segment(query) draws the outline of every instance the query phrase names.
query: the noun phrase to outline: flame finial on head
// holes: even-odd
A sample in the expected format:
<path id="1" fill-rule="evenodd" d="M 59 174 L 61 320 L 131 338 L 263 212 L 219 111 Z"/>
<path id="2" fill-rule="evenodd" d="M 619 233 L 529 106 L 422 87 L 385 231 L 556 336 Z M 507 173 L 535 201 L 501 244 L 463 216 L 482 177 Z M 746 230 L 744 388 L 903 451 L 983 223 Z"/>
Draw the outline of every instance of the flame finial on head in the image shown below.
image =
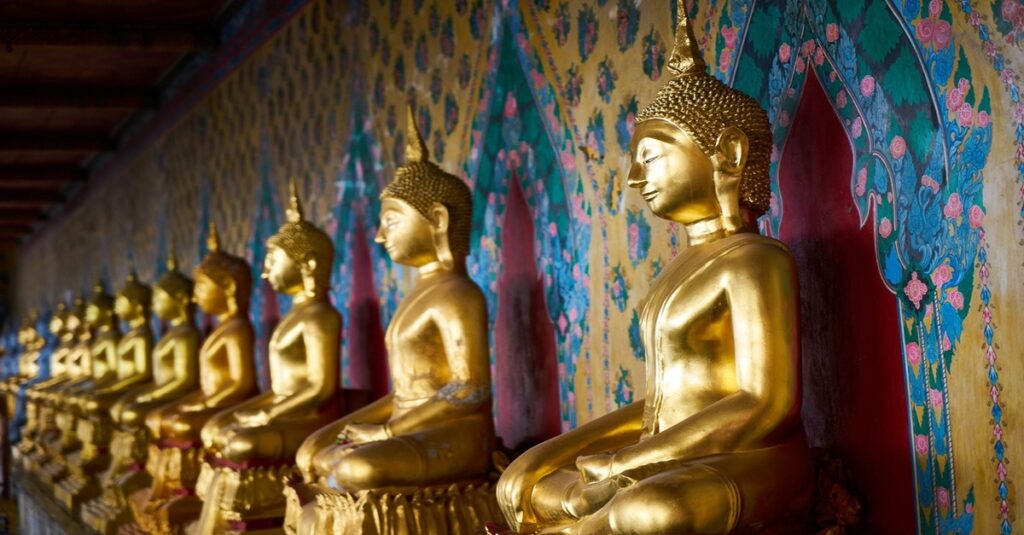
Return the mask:
<path id="1" fill-rule="evenodd" d="M 303 220 L 304 217 L 300 200 L 297 191 L 296 183 L 294 178 L 291 178 L 289 185 L 289 204 L 286 210 L 286 220 L 291 223 L 297 223 Z"/>
<path id="2" fill-rule="evenodd" d="M 674 46 L 667 67 L 675 76 L 684 76 L 706 72 L 706 65 L 691 26 L 685 1 L 678 0 L 678 24 L 676 29 Z"/>
<path id="3" fill-rule="evenodd" d="M 419 130 L 415 117 L 413 106 L 410 104 L 407 108 L 407 137 L 405 153 L 406 161 L 411 162 L 427 161 L 429 158 L 429 152 Z"/>
<path id="4" fill-rule="evenodd" d="M 207 241 L 207 247 L 209 252 L 218 252 L 220 249 L 220 239 L 217 230 L 215 222 L 211 219 L 209 223 Z"/>
<path id="5" fill-rule="evenodd" d="M 178 264 L 177 260 L 176 255 L 172 248 L 169 252 L 165 267 L 166 267 L 166 271 L 171 272 L 176 271 Z"/>

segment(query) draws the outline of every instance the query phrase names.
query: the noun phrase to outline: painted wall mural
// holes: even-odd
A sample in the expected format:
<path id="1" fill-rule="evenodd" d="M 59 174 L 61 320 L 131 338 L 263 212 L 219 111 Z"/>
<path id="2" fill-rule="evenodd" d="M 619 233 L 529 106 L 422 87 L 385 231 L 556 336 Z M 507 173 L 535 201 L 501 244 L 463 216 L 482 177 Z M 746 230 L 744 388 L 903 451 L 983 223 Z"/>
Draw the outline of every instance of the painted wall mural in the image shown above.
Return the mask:
<path id="1" fill-rule="evenodd" d="M 566 430 L 636 400 L 645 380 L 636 309 L 662 267 L 687 246 L 679 229 L 649 214 L 641 199 L 624 185 L 635 114 L 660 85 L 674 28 L 675 0 L 390 0 L 386 2 L 311 0 L 259 48 L 231 63 L 233 69 L 147 148 L 113 168 L 86 200 L 20 253 L 15 307 L 49 307 L 59 298 L 88 289 L 97 277 L 122 281 L 132 257 L 142 278 L 153 279 L 172 247 L 185 267 L 198 262 L 208 221 L 216 221 L 227 249 L 250 258 L 258 275 L 264 239 L 278 227 L 287 180 L 295 178 L 311 219 L 330 231 L 337 248 L 332 298 L 345 317 L 342 370 L 347 388 L 386 389 L 379 335 L 414 275 L 390 261 L 373 239 L 377 229 L 378 193 L 402 160 L 405 107 L 411 104 L 436 161 L 472 184 L 476 203 L 470 274 L 484 288 L 494 329 L 535 328 L 551 334 L 550 344 L 528 350 L 554 359 L 556 424 Z M 1020 325 L 1024 301 L 1019 271 L 1024 259 L 1024 104 L 1020 103 L 1024 6 L 1020 0 L 701 0 L 687 3 L 712 74 L 759 99 L 775 126 L 772 206 L 760 221 L 761 231 L 789 242 L 801 264 L 804 305 L 805 413 L 812 442 L 841 451 L 867 501 L 868 528 L 876 533 L 1013 533 L 1021 508 L 1014 485 L 1023 475 L 1014 462 L 1024 438 L 1012 400 L 1024 374 Z M 256 279 L 253 318 L 264 338 L 287 306 Z M 824 283 L 875 292 L 866 300 L 838 292 L 823 300 Z M 512 299 L 530 311 L 526 327 L 506 323 Z M 492 359 L 517 352 L 504 335 L 492 337 Z M 521 284 L 510 294 L 515 275 L 527 273 L 538 285 Z M 863 430 L 873 430 L 886 438 L 876 450 Z M 506 223 L 528 234 L 503 233 Z"/>

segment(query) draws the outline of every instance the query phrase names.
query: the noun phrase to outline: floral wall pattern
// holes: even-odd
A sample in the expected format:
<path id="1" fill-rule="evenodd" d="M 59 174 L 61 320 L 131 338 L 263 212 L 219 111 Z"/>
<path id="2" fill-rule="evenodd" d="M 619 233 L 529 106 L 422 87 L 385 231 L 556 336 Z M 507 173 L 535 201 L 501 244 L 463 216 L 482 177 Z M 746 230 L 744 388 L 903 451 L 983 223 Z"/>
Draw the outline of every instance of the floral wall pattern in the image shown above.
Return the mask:
<path id="1" fill-rule="evenodd" d="M 149 147 L 116 166 L 83 203 L 20 253 L 15 308 L 45 307 L 89 287 L 97 277 L 121 282 L 132 257 L 142 278 L 154 279 L 171 247 L 187 267 L 201 257 L 206 223 L 219 225 L 225 248 L 249 258 L 258 274 L 263 239 L 277 228 L 287 181 L 294 176 L 311 218 L 334 235 L 337 251 L 332 297 L 350 322 L 356 242 L 369 248 L 366 278 L 372 282 L 384 326 L 414 274 L 390 262 L 374 240 L 378 193 L 402 160 L 405 106 L 412 104 L 433 156 L 447 170 L 465 177 L 475 191 L 474 247 L 468 267 L 488 295 L 493 322 L 502 270 L 500 229 L 510 185 L 518 181 L 534 221 L 536 261 L 556 339 L 562 428 L 570 428 L 635 400 L 645 385 L 636 308 L 659 271 L 687 245 L 678 228 L 654 217 L 624 183 L 634 116 L 660 86 L 674 30 L 675 0 L 389 0 L 385 2 L 310 0 L 274 36 L 244 59 Z M 877 270 L 861 275 L 881 280 L 897 301 L 907 404 L 890 410 L 906 415 L 917 528 L 922 533 L 1012 533 L 1021 509 L 1014 486 L 1021 475 L 1013 462 L 1024 439 L 1012 400 L 1024 374 L 1024 363 L 1014 357 L 1024 345 L 1016 329 L 1024 300 L 1019 277 L 1024 251 L 1024 103 L 1020 102 L 1024 5 L 1018 0 L 702 0 L 687 3 L 712 74 L 759 99 L 776 127 L 772 174 L 776 177 L 810 72 L 820 82 L 854 155 L 847 186 L 862 225 L 873 230 Z M 253 318 L 267 332 L 286 306 L 256 282 Z M 771 211 L 761 219 L 761 232 L 778 236 L 788 201 L 776 185 Z M 367 386 L 365 374 L 347 373 L 362 365 L 347 336 L 342 351 L 346 386 Z"/>

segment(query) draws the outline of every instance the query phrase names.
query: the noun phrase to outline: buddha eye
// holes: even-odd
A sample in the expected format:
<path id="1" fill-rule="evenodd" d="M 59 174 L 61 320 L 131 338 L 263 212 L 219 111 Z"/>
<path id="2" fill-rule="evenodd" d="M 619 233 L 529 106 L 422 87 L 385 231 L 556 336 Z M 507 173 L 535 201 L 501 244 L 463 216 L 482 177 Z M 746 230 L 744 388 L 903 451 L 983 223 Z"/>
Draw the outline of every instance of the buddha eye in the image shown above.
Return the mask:
<path id="1" fill-rule="evenodd" d="M 653 155 L 655 156 L 651 156 L 646 159 L 642 162 L 646 165 L 648 165 L 655 161 L 661 157 L 661 155 Z"/>

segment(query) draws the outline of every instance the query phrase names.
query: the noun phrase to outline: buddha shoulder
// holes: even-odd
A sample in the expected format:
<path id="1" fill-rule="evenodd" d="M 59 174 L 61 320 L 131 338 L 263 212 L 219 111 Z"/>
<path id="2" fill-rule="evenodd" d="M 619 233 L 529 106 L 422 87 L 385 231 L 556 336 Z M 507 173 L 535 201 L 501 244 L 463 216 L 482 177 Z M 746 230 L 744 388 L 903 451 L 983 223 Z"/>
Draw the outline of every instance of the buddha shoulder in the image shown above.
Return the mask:
<path id="1" fill-rule="evenodd" d="M 341 320 L 340 314 L 327 300 L 316 300 L 308 303 L 297 309 L 293 308 L 296 321 L 307 322 L 312 322 L 327 328 L 340 326 Z"/>
<path id="2" fill-rule="evenodd" d="M 741 233 L 728 238 L 733 241 L 733 245 L 727 249 L 726 255 L 735 261 L 746 259 L 762 258 L 766 261 L 781 261 L 792 262 L 792 256 L 787 246 L 781 241 L 754 233 Z"/>
<path id="3" fill-rule="evenodd" d="M 486 301 L 483 293 L 476 283 L 466 276 L 448 276 L 438 281 L 432 291 L 435 305 L 441 308 L 456 310 L 465 310 L 476 306 L 486 307 Z"/>

